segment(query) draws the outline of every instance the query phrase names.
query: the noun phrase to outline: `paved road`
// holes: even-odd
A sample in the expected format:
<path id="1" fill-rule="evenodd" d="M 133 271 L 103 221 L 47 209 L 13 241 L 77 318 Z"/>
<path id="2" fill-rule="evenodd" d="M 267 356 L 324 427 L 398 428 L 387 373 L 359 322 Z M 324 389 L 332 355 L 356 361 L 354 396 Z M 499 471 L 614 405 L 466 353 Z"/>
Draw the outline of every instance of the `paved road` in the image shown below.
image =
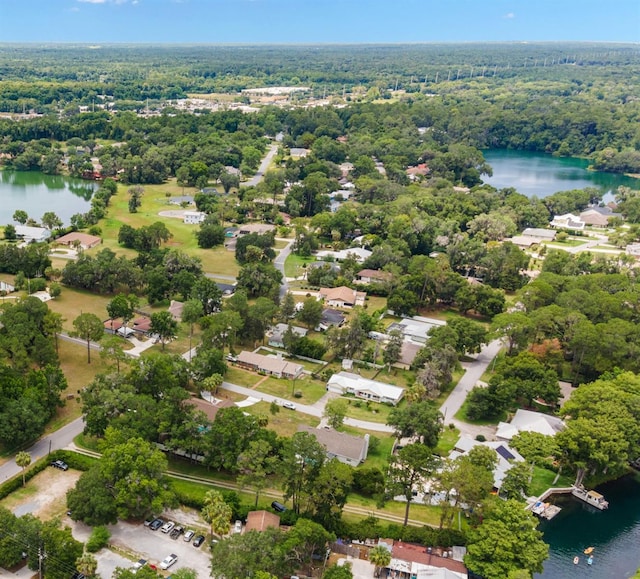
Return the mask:
<path id="1" fill-rule="evenodd" d="M 279 293 L 280 300 L 282 300 L 288 290 L 288 284 L 287 279 L 285 273 L 285 263 L 287 258 L 290 254 L 295 240 L 288 240 L 287 245 L 281 250 L 277 256 L 274 261 L 274 265 L 282 274 L 282 282 Z"/>
<path id="2" fill-rule="evenodd" d="M 445 425 L 454 421 L 454 416 L 461 407 L 464 402 L 469 391 L 474 387 L 477 382 L 496 356 L 502 346 L 501 340 L 495 340 L 484 346 L 474 361 L 469 364 L 465 373 L 440 408 L 440 411 L 444 417 Z"/>
<path id="3" fill-rule="evenodd" d="M 46 455 L 51 451 L 65 448 L 70 445 L 75 437 L 83 431 L 84 427 L 84 422 L 82 418 L 78 418 L 65 426 L 49 435 L 43 437 L 32 446 L 26 450 L 31 456 L 33 462 Z M 15 457 L 0 466 L 0 483 L 20 473 L 22 469 L 15 464 Z"/>
<path id="4" fill-rule="evenodd" d="M 266 172 L 278 150 L 278 145 L 272 144 L 269 150 L 266 155 L 262 160 L 259 167 L 258 171 L 255 175 L 245 182 L 241 183 L 242 187 L 243 186 L 249 187 L 258 185 L 262 180 Z"/>

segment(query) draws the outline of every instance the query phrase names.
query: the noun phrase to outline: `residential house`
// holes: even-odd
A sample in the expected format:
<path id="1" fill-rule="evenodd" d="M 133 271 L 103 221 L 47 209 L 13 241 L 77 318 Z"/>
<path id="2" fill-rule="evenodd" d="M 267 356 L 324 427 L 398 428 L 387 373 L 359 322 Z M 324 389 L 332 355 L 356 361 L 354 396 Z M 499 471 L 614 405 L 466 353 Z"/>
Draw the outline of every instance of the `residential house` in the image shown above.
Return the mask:
<path id="1" fill-rule="evenodd" d="M 433 328 L 447 325 L 445 321 L 417 316 L 409 318 L 404 318 L 399 322 L 395 322 L 389 325 L 387 329 L 387 334 L 396 329 L 401 332 L 405 340 L 410 340 L 422 344 L 426 343 L 429 337 L 428 333 Z"/>
<path id="2" fill-rule="evenodd" d="M 206 218 L 206 213 L 199 211 L 185 211 L 183 215 L 183 222 L 186 224 L 200 224 L 204 222 Z"/>
<path id="3" fill-rule="evenodd" d="M 465 455 L 474 447 L 478 445 L 483 445 L 495 451 L 497 459 L 497 464 L 493 472 L 494 480 L 494 489 L 500 490 L 506 472 L 512 467 L 515 462 L 524 462 L 524 458 L 514 449 L 510 447 L 508 443 L 504 441 L 491 441 L 481 442 L 464 435 L 457 440 L 454 449 L 449 455 L 449 459 L 454 459 L 460 456 Z"/>
<path id="4" fill-rule="evenodd" d="M 268 233 L 275 230 L 275 226 L 271 224 L 257 223 L 247 223 L 239 226 L 237 236 L 248 235 L 246 234 L 255 233 L 262 235 Z"/>
<path id="5" fill-rule="evenodd" d="M 367 379 L 359 375 L 348 372 L 341 371 L 332 375 L 327 384 L 327 391 L 342 394 L 351 394 L 359 398 L 376 402 L 385 403 L 389 403 L 395 406 L 398 404 L 404 395 L 404 389 L 399 387 L 376 381 Z"/>
<path id="6" fill-rule="evenodd" d="M 420 180 L 427 176 L 429 172 L 429 169 L 426 163 L 422 163 L 415 166 L 411 166 L 406 169 L 406 173 L 409 179 L 412 181 Z"/>
<path id="7" fill-rule="evenodd" d="M 366 292 L 360 292 L 345 286 L 341 286 L 336 288 L 321 288 L 319 291 L 319 298 L 324 300 L 327 305 L 334 307 L 347 308 L 351 308 L 355 306 L 364 306 L 366 296 Z"/>
<path id="8" fill-rule="evenodd" d="M 522 409 L 518 409 L 512 420 L 508 423 L 500 422 L 496 432 L 496 437 L 500 439 L 510 440 L 516 435 L 523 431 L 530 432 L 536 432 L 544 435 L 553 436 L 565 428 L 565 424 L 560 418 L 537 412 Z"/>
<path id="9" fill-rule="evenodd" d="M 308 332 L 308 330 L 304 328 L 296 326 L 290 326 L 284 323 L 278 323 L 270 329 L 267 334 L 268 338 L 268 345 L 274 347 L 281 348 L 285 348 L 284 337 L 289 327 L 295 336 L 300 337 L 305 337 Z"/>
<path id="10" fill-rule="evenodd" d="M 172 316 L 175 321 L 180 322 L 182 321 L 182 314 L 184 307 L 184 303 L 179 301 L 171 300 L 170 305 L 168 311 Z"/>
<path id="11" fill-rule="evenodd" d="M 253 352 L 241 351 L 237 358 L 237 364 L 242 367 L 274 376 L 278 378 L 282 378 L 293 379 L 297 378 L 302 374 L 303 366 L 286 360 L 281 357 L 273 356 L 267 356 Z"/>
<path id="12" fill-rule="evenodd" d="M 291 148 L 290 149 L 290 156 L 296 158 L 302 158 L 307 157 L 310 152 L 310 150 L 305 148 L 293 147 Z"/>
<path id="13" fill-rule="evenodd" d="M 368 269 L 364 269 L 359 271 L 356 275 L 356 282 L 366 284 L 378 283 L 382 283 L 390 281 L 392 277 L 392 273 L 379 270 Z"/>
<path id="14" fill-rule="evenodd" d="M 210 422 L 214 422 L 218 412 L 224 408 L 232 407 L 235 405 L 232 401 L 225 399 L 213 399 L 210 401 L 193 396 L 187 402 L 187 404 L 204 413 Z"/>
<path id="15" fill-rule="evenodd" d="M 391 572 L 386 575 L 399 579 L 467 579 L 467 569 L 461 559 L 466 549 L 462 548 L 453 548 L 449 550 L 426 548 L 424 546 L 397 541 L 393 541 L 391 548 L 391 560 L 387 568 Z M 456 558 L 451 555 L 455 552 L 460 553 Z"/>
<path id="16" fill-rule="evenodd" d="M 356 467 L 363 463 L 367 458 L 369 442 L 369 435 L 367 434 L 363 437 L 351 435 L 337 431 L 331 428 L 314 428 L 310 426 L 302 424 L 298 426 L 298 432 L 306 432 L 313 435 L 326 450 L 328 460 L 335 458 L 341 462 Z"/>
<path id="17" fill-rule="evenodd" d="M 615 218 L 622 218 L 622 213 L 616 213 L 608 206 L 601 207 L 597 206 L 593 206 L 586 209 L 580 213 L 580 219 L 588 226 L 603 228 L 607 228 L 611 220 Z"/>
<path id="18" fill-rule="evenodd" d="M 247 532 L 254 530 L 260 532 L 264 531 L 268 528 L 280 528 L 280 516 L 265 510 L 261 510 L 259 511 L 252 511 L 247 514 L 247 519 L 244 531 Z"/>
<path id="19" fill-rule="evenodd" d="M 54 243 L 73 247 L 78 246 L 85 250 L 87 250 L 101 244 L 102 239 L 99 237 L 80 232 L 71 232 L 56 239 Z"/>
<path id="20" fill-rule="evenodd" d="M 319 260 L 332 259 L 336 261 L 344 261 L 345 259 L 352 258 L 359 263 L 363 262 L 372 255 L 371 251 L 361 247 L 354 247 L 338 251 L 326 250 L 318 251 L 315 257 Z"/>
<path id="21" fill-rule="evenodd" d="M 222 292 L 223 296 L 230 296 L 234 294 L 236 290 L 237 285 L 235 284 L 225 283 L 219 282 L 215 282 L 218 289 Z"/>
<path id="22" fill-rule="evenodd" d="M 15 286 L 14 286 L 3 281 L 0 281 L 0 292 L 5 292 L 5 294 L 11 293 L 15 291 Z"/>
<path id="23" fill-rule="evenodd" d="M 550 222 L 550 226 L 555 228 L 572 230 L 581 231 L 585 229 L 585 223 L 577 216 L 569 213 L 567 214 L 554 216 L 552 221 Z"/>
<path id="24" fill-rule="evenodd" d="M 319 325 L 314 329 L 317 331 L 325 331 L 332 327 L 341 327 L 344 323 L 346 319 L 345 315 L 341 311 L 330 308 L 324 308 L 322 314 L 321 319 Z"/>
<path id="25" fill-rule="evenodd" d="M 554 241 L 557 231 L 539 228 L 526 228 L 521 235 L 515 236 L 510 239 L 511 242 L 518 246 L 527 248 L 534 244 L 538 244 L 545 241 Z"/>
<path id="26" fill-rule="evenodd" d="M 184 196 L 178 196 L 169 198 L 168 203 L 172 205 L 176 205 L 180 206 L 185 205 L 189 205 L 194 204 L 195 200 L 193 196 L 182 195 Z"/>
<path id="27" fill-rule="evenodd" d="M 17 237 L 27 243 L 34 242 L 44 242 L 49 238 L 51 233 L 48 229 L 39 227 L 34 227 L 22 225 L 16 225 L 15 228 Z"/>

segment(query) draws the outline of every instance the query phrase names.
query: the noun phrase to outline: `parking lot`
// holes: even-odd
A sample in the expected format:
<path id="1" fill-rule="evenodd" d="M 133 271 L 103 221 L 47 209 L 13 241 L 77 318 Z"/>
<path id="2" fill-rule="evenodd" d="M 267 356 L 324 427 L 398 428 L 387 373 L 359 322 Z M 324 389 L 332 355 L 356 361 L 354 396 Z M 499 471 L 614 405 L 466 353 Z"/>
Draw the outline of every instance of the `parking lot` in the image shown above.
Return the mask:
<path id="1" fill-rule="evenodd" d="M 171 539 L 169 535 L 159 531 L 153 531 L 141 524 L 133 524 L 119 521 L 118 525 L 108 527 L 112 535 L 110 542 L 119 548 L 136 554 L 138 558 L 144 558 L 151 564 L 158 566 L 166 556 L 172 553 L 178 555 L 178 560 L 168 571 L 172 572 L 183 567 L 193 568 L 201 578 L 210 576 L 210 558 L 209 543 L 205 542 L 200 548 L 196 548 L 190 543 L 185 542 L 182 535 L 176 539 Z"/>

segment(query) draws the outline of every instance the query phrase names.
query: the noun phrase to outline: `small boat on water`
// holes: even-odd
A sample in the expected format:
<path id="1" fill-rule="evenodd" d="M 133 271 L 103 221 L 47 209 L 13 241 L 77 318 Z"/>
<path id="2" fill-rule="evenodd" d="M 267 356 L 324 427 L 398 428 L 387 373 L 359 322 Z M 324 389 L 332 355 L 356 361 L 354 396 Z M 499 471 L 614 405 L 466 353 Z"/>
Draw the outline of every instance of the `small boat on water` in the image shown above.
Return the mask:
<path id="1" fill-rule="evenodd" d="M 609 505 L 602 494 L 592 490 L 588 491 L 583 487 L 574 487 L 572 491 L 572 495 L 582 500 L 588 504 L 597 508 L 603 510 L 607 509 Z"/>
<path id="2" fill-rule="evenodd" d="M 593 556 L 590 555 L 587 560 L 587 563 L 590 567 L 593 563 Z"/>
<path id="3" fill-rule="evenodd" d="M 575 556 L 573 560 L 574 565 L 577 565 L 579 562 L 579 557 L 577 556 Z"/>
<path id="4" fill-rule="evenodd" d="M 594 551 L 594 547 L 590 546 L 592 547 L 589 547 L 584 550 L 584 554 L 589 555 Z"/>

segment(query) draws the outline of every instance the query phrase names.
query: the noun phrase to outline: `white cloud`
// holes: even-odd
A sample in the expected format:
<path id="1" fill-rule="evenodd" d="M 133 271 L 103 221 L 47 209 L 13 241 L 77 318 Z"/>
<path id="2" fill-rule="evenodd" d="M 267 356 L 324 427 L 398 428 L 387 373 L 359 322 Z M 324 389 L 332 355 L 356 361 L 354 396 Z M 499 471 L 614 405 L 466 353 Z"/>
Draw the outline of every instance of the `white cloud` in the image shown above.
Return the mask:
<path id="1" fill-rule="evenodd" d="M 515 13 L 511 12 L 505 14 L 503 18 L 508 19 L 514 19 L 515 17 Z"/>

